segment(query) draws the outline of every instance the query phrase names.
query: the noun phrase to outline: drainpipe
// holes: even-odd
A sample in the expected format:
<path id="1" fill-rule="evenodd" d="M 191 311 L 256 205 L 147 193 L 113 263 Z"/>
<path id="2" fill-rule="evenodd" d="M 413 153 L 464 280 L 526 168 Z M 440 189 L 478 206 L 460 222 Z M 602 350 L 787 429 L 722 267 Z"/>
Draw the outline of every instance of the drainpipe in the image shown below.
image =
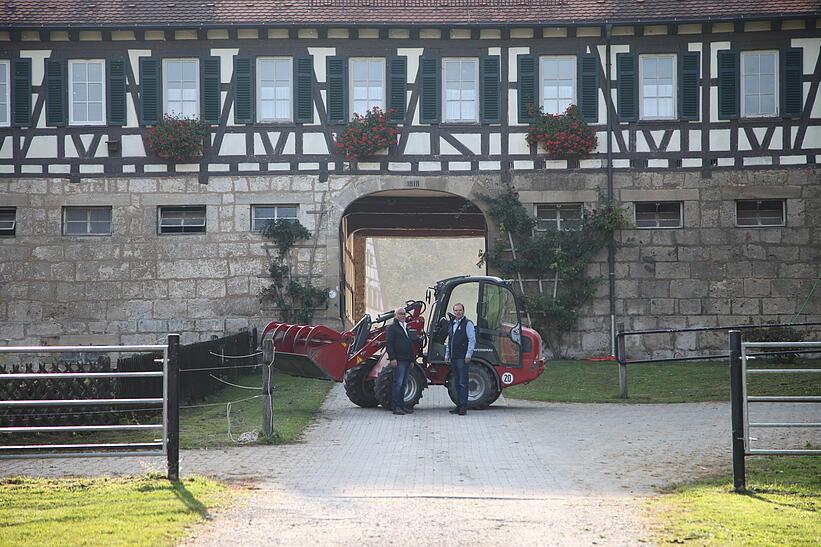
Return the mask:
<path id="1" fill-rule="evenodd" d="M 613 112 L 611 112 L 612 93 L 611 88 L 611 50 L 612 24 L 606 24 L 605 28 L 606 46 L 606 66 L 605 89 L 607 125 L 606 133 L 607 139 L 607 201 L 613 201 L 614 197 L 612 154 Z M 616 355 L 616 306 L 615 283 L 615 241 L 611 239 L 608 245 L 608 272 L 609 294 L 610 324 L 610 355 Z"/>

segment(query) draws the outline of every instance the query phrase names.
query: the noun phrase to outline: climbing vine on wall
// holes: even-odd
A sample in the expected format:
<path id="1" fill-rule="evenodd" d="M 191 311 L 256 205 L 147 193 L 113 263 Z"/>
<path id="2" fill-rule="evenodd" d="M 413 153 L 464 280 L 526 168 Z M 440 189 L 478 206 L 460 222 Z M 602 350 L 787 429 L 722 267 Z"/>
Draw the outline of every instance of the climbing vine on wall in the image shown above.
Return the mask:
<path id="1" fill-rule="evenodd" d="M 542 335 L 556 357 L 564 354 L 564 334 L 575 329 L 581 310 L 592 300 L 601 278 L 589 275 L 590 266 L 596 255 L 612 241 L 616 230 L 629 225 L 625 213 L 616 203 L 600 203 L 598 207 L 584 211 L 578 227 L 571 230 L 550 229 L 535 231 L 536 221 L 526 210 L 513 188 L 508 187 L 496 195 L 481 195 L 480 199 L 488 205 L 488 212 L 499 227 L 502 238 L 480 255 L 480 264 L 487 264 L 502 276 L 517 279 L 539 279 L 541 289 L 524 295 L 525 304 L 535 327 Z M 511 245 L 515 252 L 515 260 L 510 251 Z"/>
<path id="2" fill-rule="evenodd" d="M 260 292 L 260 301 L 271 302 L 279 309 L 281 321 L 289 323 L 311 324 L 315 309 L 325 306 L 328 300 L 327 290 L 312 286 L 309 278 L 302 282 L 292 269 L 292 251 L 298 241 L 308 241 L 312 234 L 296 219 L 279 219 L 268 222 L 262 233 L 264 237 L 273 243 L 277 251 L 276 255 L 272 258 L 268 270 L 272 283 Z"/>

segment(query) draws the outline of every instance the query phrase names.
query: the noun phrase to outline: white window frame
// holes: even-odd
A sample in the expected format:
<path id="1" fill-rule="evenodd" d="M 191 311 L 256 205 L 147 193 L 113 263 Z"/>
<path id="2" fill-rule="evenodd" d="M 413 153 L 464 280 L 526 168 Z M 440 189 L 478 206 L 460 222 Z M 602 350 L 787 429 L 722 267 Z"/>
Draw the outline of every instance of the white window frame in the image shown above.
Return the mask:
<path id="1" fill-rule="evenodd" d="M 672 53 L 666 54 L 645 54 L 639 55 L 639 119 L 644 120 L 677 120 L 678 112 L 677 96 L 678 92 L 677 55 Z M 644 79 L 643 60 L 651 58 L 657 59 L 672 59 L 672 116 L 649 116 L 644 113 Z M 658 100 L 658 95 L 654 100 Z"/>
<path id="2" fill-rule="evenodd" d="M 159 235 L 197 235 L 207 233 L 207 207 L 204 205 L 167 205 L 167 206 L 157 206 L 157 230 Z M 202 223 L 196 223 L 186 224 L 184 220 L 180 225 L 163 225 L 164 212 L 179 211 L 181 210 L 188 211 L 197 211 L 202 210 Z M 203 228 L 200 230 L 185 230 L 186 226 L 194 228 Z M 172 230 L 177 226 L 184 228 L 181 230 Z M 166 226 L 169 230 L 163 230 Z"/>
<path id="3" fill-rule="evenodd" d="M 371 110 L 374 106 L 378 106 L 384 113 L 386 110 L 387 97 L 386 80 L 386 71 L 387 67 L 385 57 L 353 57 L 348 59 L 348 98 L 349 96 L 348 106 L 349 118 L 353 119 L 354 113 L 362 115 L 366 112 L 356 112 L 354 106 L 354 92 L 355 84 L 353 76 L 353 64 L 356 62 L 366 61 L 370 63 L 372 61 L 378 61 L 381 65 L 381 105 L 371 105 L 367 110 Z"/>
<path id="4" fill-rule="evenodd" d="M 251 232 L 262 233 L 262 227 L 257 225 L 257 220 L 256 211 L 260 208 L 274 208 L 274 215 L 272 218 L 260 219 L 266 221 L 277 220 L 280 218 L 279 213 L 280 208 L 291 208 L 296 209 L 296 213 L 294 217 L 281 217 L 290 220 L 298 220 L 299 212 L 299 206 L 296 204 L 255 204 L 251 206 Z"/>
<path id="5" fill-rule="evenodd" d="M 5 219 L 7 220 L 0 219 L 0 237 L 16 237 L 16 226 L 17 218 L 16 220 L 17 207 L 0 207 L 0 215 L 11 214 L 11 219 Z"/>
<path id="6" fill-rule="evenodd" d="M 787 206 L 786 199 L 773 198 L 771 199 L 743 199 L 735 200 L 735 226 L 739 228 L 761 228 L 782 227 L 786 226 L 786 220 Z M 777 224 L 757 224 L 753 225 L 747 224 L 739 224 L 738 219 L 738 205 L 743 202 L 781 202 L 781 223 Z"/>
<path id="7" fill-rule="evenodd" d="M 475 123 L 479 123 L 480 106 L 479 85 L 479 59 L 476 57 L 447 57 L 441 59 L 441 97 L 442 119 L 443 123 L 465 123 L 470 124 Z M 466 119 L 462 118 L 456 119 L 451 119 L 447 117 L 447 102 L 446 93 L 447 81 L 446 76 L 447 70 L 446 68 L 448 63 L 457 62 L 464 62 L 469 61 L 475 64 L 475 73 L 474 88 L 475 92 L 474 105 L 474 109 L 475 115 L 473 119 Z"/>
<path id="8" fill-rule="evenodd" d="M 539 105 L 541 105 L 545 113 L 554 113 L 547 111 L 544 104 L 545 100 L 544 94 L 545 82 L 545 73 L 543 65 L 545 61 L 553 60 L 560 61 L 571 60 L 572 72 L 571 78 L 572 94 L 570 100 L 570 104 L 577 104 L 577 67 L 578 61 L 576 55 L 552 55 L 548 56 L 539 56 Z M 553 114 L 561 114 L 565 111 L 562 110 Z"/>
<path id="9" fill-rule="evenodd" d="M 169 110 L 168 89 L 168 62 L 193 62 L 195 66 L 195 98 L 196 103 L 195 112 L 192 118 L 200 118 L 201 107 L 200 88 L 201 84 L 200 79 L 200 74 L 199 59 L 194 57 L 184 57 L 182 58 L 171 58 L 163 59 L 163 64 L 162 68 L 163 76 L 163 86 L 162 90 L 163 100 L 163 113 L 167 115 L 178 116 L 182 116 L 182 113 L 174 113 Z"/>
<path id="10" fill-rule="evenodd" d="M 294 101 L 293 57 L 279 56 L 263 56 L 256 59 L 256 103 L 257 121 L 265 123 L 287 123 L 293 121 Z M 288 102 L 288 116 L 284 118 L 265 118 L 261 117 L 262 107 L 262 88 L 260 74 L 260 64 L 267 61 L 272 61 L 277 62 L 286 61 L 288 64 L 288 87 L 289 91 Z M 276 98 L 273 100 L 275 105 L 277 101 Z M 276 77 L 273 81 L 277 82 Z"/>
<path id="11" fill-rule="evenodd" d="M 680 229 L 684 227 L 684 221 L 683 217 L 684 211 L 683 202 L 672 200 L 666 201 L 640 201 L 634 202 L 634 221 L 636 229 L 647 230 L 655 230 Z M 674 226 L 662 226 L 658 225 L 658 218 L 656 218 L 657 225 L 653 226 L 638 226 L 638 205 L 656 205 L 656 214 L 659 204 L 674 204 L 678 205 L 679 216 L 678 225 Z"/>
<path id="12" fill-rule="evenodd" d="M 113 208 L 110 206 L 98 206 L 64 206 L 62 209 L 62 235 L 69 237 L 106 237 L 112 235 L 113 219 Z M 86 214 L 86 227 L 87 231 L 84 233 L 67 233 L 67 227 L 68 222 L 75 223 L 79 221 L 68 221 L 67 216 L 68 210 L 85 210 Z M 91 223 L 90 214 L 92 210 L 108 210 L 109 214 L 108 228 L 108 232 L 104 233 L 90 233 L 90 227 Z"/>
<path id="13" fill-rule="evenodd" d="M 755 50 L 741 52 L 740 59 L 740 70 L 741 82 L 740 86 L 741 114 L 742 118 L 770 118 L 779 116 L 779 104 L 780 100 L 779 91 L 780 84 L 779 77 L 779 66 L 780 58 L 779 51 L 775 50 Z M 755 114 L 748 113 L 746 110 L 746 81 L 747 75 L 745 71 L 745 57 L 752 55 L 761 55 L 763 54 L 772 54 L 774 58 L 774 109 L 773 113 Z M 759 86 L 759 101 L 761 95 Z"/>
<path id="14" fill-rule="evenodd" d="M 0 60 L 0 71 L 2 71 L 5 76 L 6 85 L 5 88 L 5 92 L 0 98 L 4 102 L 5 106 L 4 110 L 6 121 L 4 122 L 0 122 L 0 127 L 11 127 L 11 121 L 10 100 L 11 96 L 11 85 L 10 60 Z"/>
<path id="15" fill-rule="evenodd" d="M 585 205 L 581 202 L 546 202 L 534 204 L 534 218 L 536 219 L 535 230 L 539 232 L 547 231 L 547 228 L 540 228 L 538 215 L 540 207 L 554 207 L 557 209 L 556 228 L 557 231 L 572 231 L 578 229 L 578 227 L 570 228 L 562 228 L 561 210 L 563 206 L 568 209 L 572 208 L 580 211 L 580 219 L 568 219 L 567 222 L 571 221 L 576 221 L 581 222 L 584 216 L 585 210 Z"/>
<path id="16" fill-rule="evenodd" d="M 68 61 L 68 102 L 69 114 L 68 118 L 70 126 L 97 126 L 106 125 L 107 121 L 107 113 L 106 108 L 107 104 L 106 75 L 105 59 L 72 59 Z M 73 91 L 74 85 L 73 70 L 73 66 L 81 63 L 88 65 L 88 64 L 97 63 L 101 65 L 101 100 L 102 106 L 101 110 L 102 120 L 96 120 L 78 121 L 74 119 L 74 95 Z M 85 103 L 88 103 L 88 96 Z"/>

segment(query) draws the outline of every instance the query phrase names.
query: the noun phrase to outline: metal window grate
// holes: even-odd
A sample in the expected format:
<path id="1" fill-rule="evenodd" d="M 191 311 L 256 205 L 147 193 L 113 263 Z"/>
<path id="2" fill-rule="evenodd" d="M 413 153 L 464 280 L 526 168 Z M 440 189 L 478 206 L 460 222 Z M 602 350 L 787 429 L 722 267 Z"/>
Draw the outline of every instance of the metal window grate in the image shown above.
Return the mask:
<path id="1" fill-rule="evenodd" d="M 682 217 L 682 204 L 679 202 L 638 202 L 634 204 L 635 208 L 635 222 L 637 228 L 679 228 L 683 226 Z"/>
<path id="2" fill-rule="evenodd" d="M 737 226 L 744 227 L 773 226 L 783 226 L 785 223 L 785 204 L 784 200 L 740 200 L 736 202 L 736 220 Z"/>
<path id="3" fill-rule="evenodd" d="M 63 207 L 63 235 L 70 236 L 100 236 L 111 235 L 112 211 L 111 207 L 72 207 Z"/>

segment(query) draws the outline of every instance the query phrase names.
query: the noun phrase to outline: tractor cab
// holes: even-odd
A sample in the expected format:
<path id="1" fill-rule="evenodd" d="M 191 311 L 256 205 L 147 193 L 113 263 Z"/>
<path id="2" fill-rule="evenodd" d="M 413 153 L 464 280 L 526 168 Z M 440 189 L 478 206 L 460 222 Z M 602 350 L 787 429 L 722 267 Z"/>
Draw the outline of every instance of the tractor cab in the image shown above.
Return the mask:
<path id="1" fill-rule="evenodd" d="M 473 358 L 494 366 L 511 367 L 521 367 L 523 353 L 521 311 L 510 282 L 496 277 L 482 276 L 461 276 L 438 281 L 434 288 L 434 303 L 428 325 L 428 336 L 429 344 L 427 360 L 432 364 L 444 363 L 446 336 L 454 318 L 452 311 L 454 305 L 461 303 L 465 310 L 465 317 L 474 322 L 476 334 L 476 345 Z"/>

